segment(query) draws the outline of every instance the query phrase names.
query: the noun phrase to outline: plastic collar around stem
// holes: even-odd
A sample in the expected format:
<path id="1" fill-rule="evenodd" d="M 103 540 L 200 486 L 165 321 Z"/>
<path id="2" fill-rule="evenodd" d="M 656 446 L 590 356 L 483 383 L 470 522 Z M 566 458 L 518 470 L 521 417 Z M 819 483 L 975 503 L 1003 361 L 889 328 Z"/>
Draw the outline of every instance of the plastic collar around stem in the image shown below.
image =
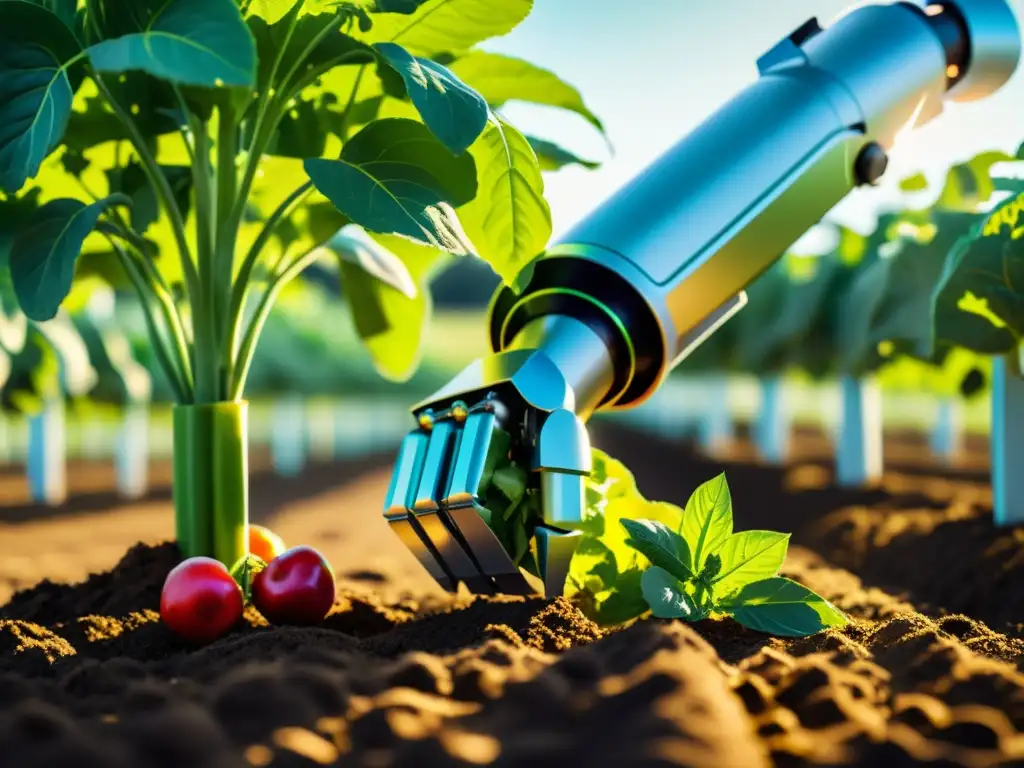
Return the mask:
<path id="1" fill-rule="evenodd" d="M 230 567 L 248 552 L 248 404 L 245 400 L 193 405 L 176 405 L 173 409 L 173 493 L 177 536 L 180 548 L 186 557 L 201 556 L 213 557 Z"/>

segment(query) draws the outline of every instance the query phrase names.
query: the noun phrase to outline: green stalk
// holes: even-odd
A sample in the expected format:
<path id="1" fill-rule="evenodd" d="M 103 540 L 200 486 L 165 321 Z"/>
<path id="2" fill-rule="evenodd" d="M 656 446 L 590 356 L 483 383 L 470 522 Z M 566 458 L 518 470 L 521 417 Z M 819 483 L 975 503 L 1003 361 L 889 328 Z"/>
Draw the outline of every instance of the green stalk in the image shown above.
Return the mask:
<path id="1" fill-rule="evenodd" d="M 232 291 L 228 317 L 230 328 L 224 352 L 233 369 L 243 321 L 245 303 L 248 293 L 253 272 L 263 250 L 269 241 L 277 224 L 289 214 L 313 189 L 312 183 L 308 181 L 291 193 L 275 210 L 264 224 L 249 250 L 241 266 Z"/>
<path id="2" fill-rule="evenodd" d="M 248 404 L 244 402 L 222 402 L 194 405 L 176 405 L 173 410 L 173 431 L 174 499 L 177 539 L 184 555 L 213 557 L 230 567 L 248 553 Z"/>
<path id="3" fill-rule="evenodd" d="M 237 399 L 242 396 L 247 376 L 260 334 L 273 305 L 284 286 L 318 258 L 317 249 L 315 248 L 296 259 L 293 263 L 272 278 L 249 325 L 240 349 L 231 391 L 231 399 Z"/>
<path id="4" fill-rule="evenodd" d="M 147 285 L 137 266 L 131 258 L 117 243 L 110 239 L 109 241 L 138 295 L 144 311 L 144 317 L 158 361 L 168 378 L 179 402 L 188 402 L 191 395 L 182 371 L 170 352 L 155 316 L 150 295 L 147 291 Z"/>
<path id="5" fill-rule="evenodd" d="M 148 148 L 145 140 L 135 123 L 116 100 L 100 76 L 95 73 L 93 77 L 98 89 L 128 133 L 147 179 L 154 188 L 163 207 L 167 210 L 178 249 L 186 285 L 190 297 L 197 296 L 199 289 L 198 275 L 191 259 L 191 252 L 188 245 L 183 217 L 167 179 L 153 155 Z"/>
<path id="6" fill-rule="evenodd" d="M 194 305 L 195 383 L 197 403 L 213 403 L 220 400 L 218 389 L 218 361 L 216 338 L 214 259 L 214 231 L 213 224 L 214 204 L 211 181 L 210 148 L 205 126 L 194 120 L 195 161 L 193 165 L 193 185 L 195 197 L 195 211 L 197 231 L 197 257 L 200 289 L 197 301 Z"/>
<path id="7" fill-rule="evenodd" d="M 233 223 L 231 216 L 236 200 L 238 178 L 235 164 L 238 150 L 238 126 L 236 114 L 229 94 L 222 99 L 218 109 L 217 160 L 215 169 L 216 189 L 214 292 L 215 299 L 214 314 L 217 332 L 218 364 L 218 391 L 222 394 L 226 393 L 229 387 L 232 365 L 233 340 L 229 331 L 232 284 L 238 229 Z"/>
<path id="8" fill-rule="evenodd" d="M 105 234 L 121 237 L 138 252 L 139 258 L 135 260 L 123 253 L 118 254 L 122 261 L 122 265 L 129 273 L 129 264 L 137 270 L 148 286 L 152 298 L 157 301 L 162 315 L 175 346 L 177 368 L 189 394 L 188 398 L 181 402 L 191 402 L 194 380 L 191 368 L 191 358 L 180 313 L 174 301 L 170 288 L 159 271 L 143 252 L 147 245 L 143 238 L 129 228 L 120 216 L 116 216 L 121 225 L 113 225 L 108 222 L 100 222 L 96 228 Z M 148 295 L 140 290 L 140 297 L 145 303 L 149 301 Z M 133 283 L 136 279 L 130 274 Z M 124 263 L 125 258 L 130 264 Z M 147 312 L 152 308 L 147 306 Z"/>

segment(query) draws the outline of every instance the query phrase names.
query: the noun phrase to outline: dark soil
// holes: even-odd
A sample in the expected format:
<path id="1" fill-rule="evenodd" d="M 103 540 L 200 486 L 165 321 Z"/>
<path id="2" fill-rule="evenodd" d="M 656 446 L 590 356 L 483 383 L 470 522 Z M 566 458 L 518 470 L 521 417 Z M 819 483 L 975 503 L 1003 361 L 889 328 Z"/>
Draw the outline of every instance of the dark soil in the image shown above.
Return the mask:
<path id="1" fill-rule="evenodd" d="M 231 634 L 204 648 L 189 648 L 161 625 L 157 613 L 160 585 L 179 555 L 171 544 L 140 544 L 78 585 L 41 582 L 0 606 L 0 767 L 368 766 L 707 766 L 711 768 L 822 765 L 1024 766 L 1024 641 L 1014 595 L 1024 595 L 1024 579 L 1016 534 L 991 527 L 987 477 L 968 462 L 959 471 L 924 465 L 894 469 L 875 490 L 834 489 L 819 439 L 801 437 L 795 462 L 785 469 L 759 466 L 743 442 L 726 459 L 706 459 L 683 447 L 603 426 L 594 441 L 630 464 L 645 495 L 681 503 L 697 484 L 725 469 L 732 490 L 737 527 L 795 531 L 786 573 L 825 595 L 854 618 L 850 627 L 801 640 L 775 640 L 725 621 L 696 624 L 643 620 L 616 632 L 602 632 L 565 600 L 447 596 L 429 589 L 396 541 L 380 534 L 379 501 L 387 481 L 386 470 L 349 483 L 358 494 L 311 498 L 267 521 L 280 530 L 309 530 L 309 542 L 327 551 L 341 577 L 335 607 L 322 627 L 273 629 L 252 610 Z M 26 559 L 44 560 L 48 528 L 26 522 L 10 533 Z M 90 517 L 64 519 L 65 535 L 88 532 Z M 62 562 L 87 561 L 86 548 L 64 543 Z M 903 436 L 892 445 L 912 459 L 915 440 Z M 104 529 L 115 540 L 120 525 L 114 509 Z"/>

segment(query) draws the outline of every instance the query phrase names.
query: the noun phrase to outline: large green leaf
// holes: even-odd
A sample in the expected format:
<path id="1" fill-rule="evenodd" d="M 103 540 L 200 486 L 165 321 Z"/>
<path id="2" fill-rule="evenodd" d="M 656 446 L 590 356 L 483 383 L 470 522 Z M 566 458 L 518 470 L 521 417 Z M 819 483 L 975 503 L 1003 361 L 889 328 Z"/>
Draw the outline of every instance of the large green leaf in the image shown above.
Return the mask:
<path id="1" fill-rule="evenodd" d="M 75 270 L 75 264 L 85 240 L 94 229 L 102 213 L 111 206 L 130 204 L 123 195 L 114 195 L 88 205 L 74 199 L 60 198 L 49 201 L 37 210 L 25 227 L 18 232 L 11 249 L 10 266 L 13 285 L 21 308 L 30 319 L 37 321 L 49 320 L 56 315 L 60 305 L 70 292 Z"/>
<path id="2" fill-rule="evenodd" d="M 174 83 L 204 87 L 227 86 L 250 88 L 254 87 L 257 64 L 255 44 L 234 0 L 164 0 L 158 6 L 149 5 L 150 14 L 140 30 L 96 43 L 87 50 L 92 65 L 97 71 L 119 73 L 139 70 Z M 114 5 L 122 5 L 131 18 L 137 18 L 137 0 L 120 0 Z"/>
<path id="3" fill-rule="evenodd" d="M 502 54 L 479 50 L 473 50 L 462 55 L 451 64 L 451 71 L 466 84 L 480 94 L 490 106 L 496 109 L 511 101 L 518 101 L 563 109 L 576 113 L 600 131 L 605 131 L 602 122 L 586 105 L 579 91 L 552 72 L 520 59 Z"/>
<path id="4" fill-rule="evenodd" d="M 396 236 L 374 235 L 377 247 L 403 262 L 415 287 L 415 293 L 410 296 L 395 287 L 373 277 L 369 271 L 348 260 L 341 263 L 343 289 L 358 333 L 378 372 L 390 381 L 403 382 L 408 380 L 418 367 L 432 309 L 429 280 L 451 258 L 442 251 L 417 244 Z"/>
<path id="5" fill-rule="evenodd" d="M 684 582 L 694 578 L 691 555 L 686 541 L 677 533 L 661 522 L 650 520 L 633 520 L 625 519 L 620 521 L 628 535 L 626 543 L 646 557 L 653 564 L 663 569 L 679 580 Z"/>
<path id="6" fill-rule="evenodd" d="M 708 556 L 718 551 L 732 534 L 733 521 L 731 495 L 724 472 L 714 478 L 700 485 L 691 495 L 684 509 L 680 533 L 688 544 L 693 557 L 693 570 L 700 572 Z"/>
<path id="7" fill-rule="evenodd" d="M 999 222 L 1004 214 L 998 208 L 979 229 L 961 239 L 948 254 L 941 274 L 932 294 L 933 345 L 952 344 L 985 354 L 999 354 L 1011 351 L 1024 327 L 1024 240 L 1014 240 L 1010 231 L 1002 231 L 991 222 Z"/>
<path id="8" fill-rule="evenodd" d="M 63 137 L 71 112 L 74 95 L 79 79 L 74 62 L 81 49 L 73 33 L 55 14 L 43 7 L 23 0 L 4 0 L 0 5 L 0 189 L 10 193 L 19 191 L 28 179 L 37 174 L 43 161 Z"/>
<path id="9" fill-rule="evenodd" d="M 797 582 L 781 577 L 774 577 L 749 584 L 717 608 L 730 613 L 734 619 L 746 627 L 773 635 L 796 637 L 810 635 L 830 627 L 841 627 L 847 624 L 847 618 L 828 601 Z"/>
<path id="10" fill-rule="evenodd" d="M 471 193 L 467 184 L 470 157 L 456 157 L 429 135 L 425 127 L 415 121 L 397 118 L 372 123 L 347 142 L 339 160 L 307 159 L 303 165 L 315 187 L 342 213 L 355 223 L 371 232 L 402 235 L 420 243 L 461 255 L 469 254 L 471 246 L 453 209 Z"/>
<path id="11" fill-rule="evenodd" d="M 544 171 L 555 171 L 570 165 L 578 165 L 591 170 L 601 167 L 599 162 L 584 159 L 550 141 L 531 136 L 524 136 L 536 154 L 540 169 Z"/>
<path id="12" fill-rule="evenodd" d="M 379 43 L 373 47 L 401 77 L 406 91 L 423 120 L 437 138 L 454 153 L 461 154 L 475 142 L 487 124 L 489 112 L 487 103 L 482 96 L 466 85 L 447 68 L 431 60 L 415 56 L 396 43 Z"/>
<path id="13" fill-rule="evenodd" d="M 476 161 L 479 193 L 476 199 L 459 210 L 459 215 L 480 258 L 487 262 L 508 285 L 515 286 L 517 275 L 536 257 L 544 251 L 553 231 L 550 207 L 544 197 L 544 183 L 536 155 L 525 137 L 510 125 L 495 116 L 470 151 Z"/>
<path id="14" fill-rule="evenodd" d="M 507 34 L 526 18 L 532 9 L 533 0 L 427 0 L 411 13 L 387 13 L 374 15 L 372 28 L 360 36 L 368 42 L 396 42 L 415 53 L 424 55 L 464 51 L 488 39 Z"/>
<path id="15" fill-rule="evenodd" d="M 749 583 L 775 576 L 784 563 L 791 535 L 777 532 L 753 530 L 732 534 L 717 553 L 721 560 L 720 570 L 714 580 L 715 595 L 719 598 L 726 597 Z"/>

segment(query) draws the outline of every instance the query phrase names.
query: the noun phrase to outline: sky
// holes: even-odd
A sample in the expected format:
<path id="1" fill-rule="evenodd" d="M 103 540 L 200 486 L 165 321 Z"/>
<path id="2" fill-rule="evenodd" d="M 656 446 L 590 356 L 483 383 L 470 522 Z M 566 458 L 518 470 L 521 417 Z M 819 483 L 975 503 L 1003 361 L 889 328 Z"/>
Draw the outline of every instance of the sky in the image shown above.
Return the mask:
<path id="1" fill-rule="evenodd" d="M 552 208 L 556 238 L 757 77 L 756 58 L 814 15 L 824 27 L 851 4 L 849 0 L 534 0 L 534 12 L 508 36 L 487 42 L 484 48 L 525 59 L 551 70 L 580 90 L 588 106 L 604 121 L 614 154 L 610 154 L 604 139 L 579 116 L 547 108 L 512 103 L 502 110 L 510 121 L 525 132 L 557 141 L 585 158 L 604 161 L 601 168 L 591 171 L 573 167 L 546 176 L 546 196 Z M 1024 65 L 1001 91 L 981 102 L 947 105 L 945 113 L 892 150 L 889 169 L 880 187 L 856 190 L 828 216 L 864 233 L 872 229 L 879 206 L 899 200 L 898 180 L 921 170 L 933 185 L 920 199 L 936 194 L 949 166 L 988 149 L 1015 150 L 1024 138 Z M 1010 0 L 1019 19 L 1024 19 L 1024 0 Z"/>

